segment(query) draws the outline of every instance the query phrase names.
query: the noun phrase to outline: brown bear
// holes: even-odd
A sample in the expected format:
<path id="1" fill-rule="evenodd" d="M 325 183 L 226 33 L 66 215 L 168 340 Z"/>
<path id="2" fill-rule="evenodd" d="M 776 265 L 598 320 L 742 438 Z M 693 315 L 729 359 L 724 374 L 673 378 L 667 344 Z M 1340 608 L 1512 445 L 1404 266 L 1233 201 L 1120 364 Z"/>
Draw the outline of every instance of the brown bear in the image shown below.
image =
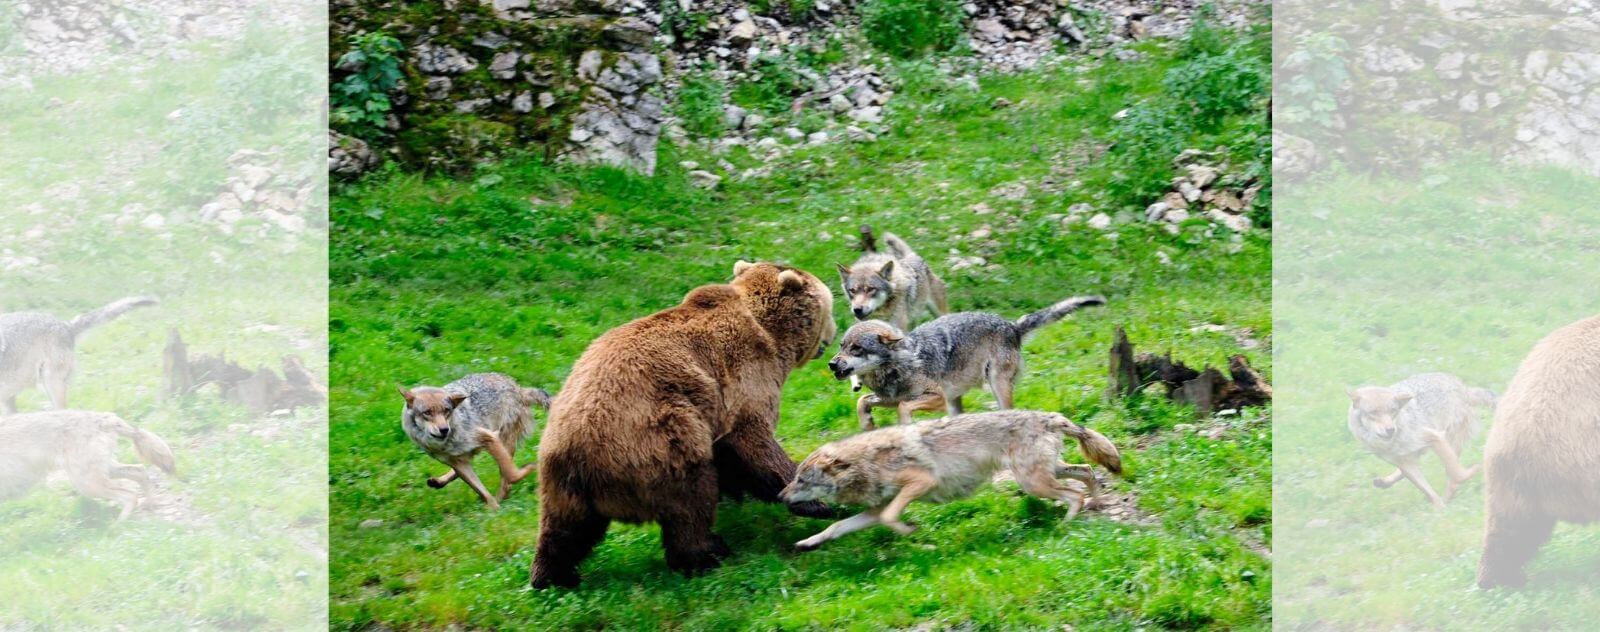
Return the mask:
<path id="1" fill-rule="evenodd" d="M 782 387 L 790 372 L 822 354 L 836 333 L 830 289 L 814 275 L 788 266 L 739 261 L 730 284 L 702 286 L 688 293 L 679 305 L 610 330 L 589 345 L 552 404 L 539 448 L 540 536 L 529 582 L 536 588 L 578 585 L 577 568 L 602 538 L 611 520 L 659 523 L 668 567 L 688 575 L 714 568 L 730 550 L 712 530 L 719 494 L 774 502 L 797 468 L 774 438 Z M 792 514 L 831 518 L 833 511 L 819 502 L 789 504 Z"/>
<path id="2" fill-rule="evenodd" d="M 1476 580 L 1481 588 L 1522 586 L 1526 580 L 1523 568 L 1549 539 L 1557 521 L 1584 523 L 1600 520 L 1600 315 L 1561 328 L 1541 340 L 1524 360 L 1498 404 L 1485 449 L 1486 513 L 1484 548 Z"/>

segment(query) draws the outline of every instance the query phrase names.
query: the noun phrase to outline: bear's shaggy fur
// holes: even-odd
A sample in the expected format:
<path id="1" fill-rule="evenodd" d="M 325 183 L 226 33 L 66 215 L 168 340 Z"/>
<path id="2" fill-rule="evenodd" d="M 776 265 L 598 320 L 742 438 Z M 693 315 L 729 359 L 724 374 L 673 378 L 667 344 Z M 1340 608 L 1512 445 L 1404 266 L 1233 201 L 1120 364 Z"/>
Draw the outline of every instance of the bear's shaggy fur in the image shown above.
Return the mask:
<path id="1" fill-rule="evenodd" d="M 1560 328 L 1538 343 L 1520 366 L 1497 406 L 1495 423 L 1489 433 L 1484 456 L 1487 497 L 1484 549 L 1476 579 L 1480 587 L 1519 587 L 1527 581 L 1523 568 L 1550 537 L 1557 521 L 1584 523 L 1600 520 L 1600 315 Z"/>
<path id="2" fill-rule="evenodd" d="M 601 540 L 611 520 L 660 523 L 668 567 L 689 575 L 715 567 L 730 551 L 712 530 L 719 493 L 774 502 L 797 468 L 775 439 L 781 388 L 790 372 L 820 355 L 836 334 L 830 289 L 814 275 L 782 265 L 740 262 L 729 285 L 706 285 L 693 290 L 677 306 L 615 328 L 595 340 L 580 358 L 552 405 L 539 448 L 541 518 L 539 542 L 529 579 L 535 588 L 577 585 L 577 567 Z M 793 514 L 830 518 L 832 510 L 818 502 L 790 504 Z"/>

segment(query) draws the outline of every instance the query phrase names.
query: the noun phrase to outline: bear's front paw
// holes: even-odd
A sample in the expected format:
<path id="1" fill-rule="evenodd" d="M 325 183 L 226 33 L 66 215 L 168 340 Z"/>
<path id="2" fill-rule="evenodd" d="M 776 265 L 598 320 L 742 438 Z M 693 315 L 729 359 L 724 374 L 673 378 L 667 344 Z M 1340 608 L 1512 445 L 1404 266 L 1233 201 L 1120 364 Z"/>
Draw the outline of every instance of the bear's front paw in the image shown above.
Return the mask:
<path id="1" fill-rule="evenodd" d="M 720 566 L 721 562 L 715 551 L 708 549 L 689 553 L 669 554 L 667 558 L 668 567 L 677 572 L 687 577 L 691 577 L 703 574 Z"/>
<path id="2" fill-rule="evenodd" d="M 805 517 L 825 519 L 831 519 L 837 517 L 837 512 L 831 507 L 826 504 L 819 501 L 807 501 L 803 502 L 786 504 L 792 514 Z"/>
<path id="3" fill-rule="evenodd" d="M 556 571 L 543 568 L 535 567 L 531 575 L 530 584 L 535 589 L 545 589 L 551 587 L 573 588 L 580 584 L 581 578 L 574 570 Z"/>

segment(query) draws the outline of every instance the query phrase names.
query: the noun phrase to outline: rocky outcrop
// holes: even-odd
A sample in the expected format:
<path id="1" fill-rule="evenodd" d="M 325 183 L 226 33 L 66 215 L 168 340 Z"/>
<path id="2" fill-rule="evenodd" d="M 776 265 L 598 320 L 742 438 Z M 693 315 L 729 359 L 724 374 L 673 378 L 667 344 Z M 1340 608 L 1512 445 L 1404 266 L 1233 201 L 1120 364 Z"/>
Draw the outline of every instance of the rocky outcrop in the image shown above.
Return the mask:
<path id="1" fill-rule="evenodd" d="M 537 151 L 551 158 L 616 165 L 651 173 L 665 105 L 651 89 L 662 77 L 660 61 L 650 50 L 657 27 L 622 11 L 629 6 L 610 0 L 424 0 L 419 2 L 338 0 L 332 11 L 333 61 L 346 51 L 338 44 L 363 31 L 381 31 L 398 38 L 405 47 L 403 83 L 390 95 L 395 107 L 384 134 L 364 139 L 384 152 L 412 166 L 434 169 L 459 169 L 515 151 Z M 351 159 L 347 149 L 343 155 L 330 154 L 330 169 L 343 176 L 361 170 L 369 161 Z M 354 69 L 334 68 L 335 83 Z"/>

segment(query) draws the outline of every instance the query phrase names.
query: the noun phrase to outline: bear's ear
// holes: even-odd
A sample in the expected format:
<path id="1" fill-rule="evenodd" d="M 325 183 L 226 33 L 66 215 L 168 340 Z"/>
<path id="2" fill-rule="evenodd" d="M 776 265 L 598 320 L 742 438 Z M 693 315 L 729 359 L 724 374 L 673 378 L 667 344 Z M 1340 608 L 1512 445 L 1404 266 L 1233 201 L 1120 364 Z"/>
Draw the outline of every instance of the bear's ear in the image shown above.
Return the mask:
<path id="1" fill-rule="evenodd" d="M 735 279 L 756 264 L 743 260 L 739 260 L 734 265 L 733 272 Z"/>
<path id="2" fill-rule="evenodd" d="M 878 271 L 878 275 L 886 279 L 890 279 L 894 268 L 894 261 L 892 260 L 885 263 Z"/>
<path id="3" fill-rule="evenodd" d="M 903 340 L 903 335 L 897 332 L 883 332 L 879 334 L 879 341 L 887 346 L 891 346 Z"/>
<path id="4" fill-rule="evenodd" d="M 411 390 L 408 389 L 401 385 L 396 384 L 396 388 L 405 400 L 408 406 L 414 402 L 414 395 Z"/>
<path id="5" fill-rule="evenodd" d="M 779 275 L 778 279 L 781 288 L 785 291 L 804 288 L 806 285 L 806 280 L 798 271 L 791 269 L 782 271 Z"/>

